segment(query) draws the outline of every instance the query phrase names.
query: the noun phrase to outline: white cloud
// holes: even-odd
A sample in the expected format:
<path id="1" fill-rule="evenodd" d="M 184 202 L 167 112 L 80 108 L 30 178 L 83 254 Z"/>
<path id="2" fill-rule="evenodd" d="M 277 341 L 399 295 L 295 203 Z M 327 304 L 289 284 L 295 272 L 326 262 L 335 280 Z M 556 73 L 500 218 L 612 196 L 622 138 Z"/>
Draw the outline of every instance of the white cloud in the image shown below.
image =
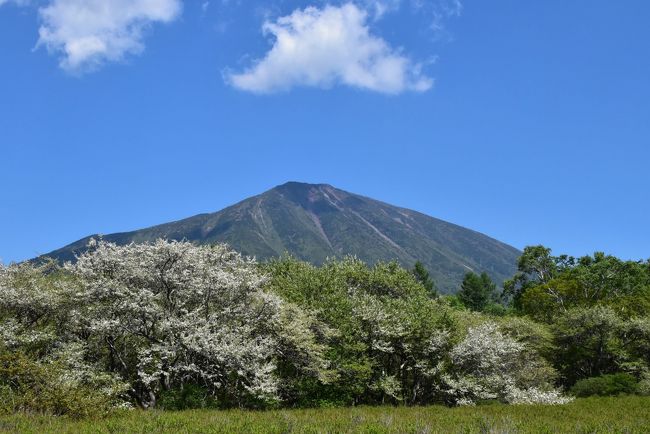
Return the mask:
<path id="1" fill-rule="evenodd" d="M 140 53 L 144 48 L 143 41 L 143 32 L 154 22 L 166 23 L 175 19 L 180 13 L 182 6 L 181 0 L 53 0 L 47 5 L 38 10 L 43 23 L 40 28 L 38 45 L 45 46 L 51 52 L 60 53 L 61 57 L 60 66 L 64 69 L 75 73 L 96 67 L 107 61 L 120 61 L 125 55 Z"/>
<path id="2" fill-rule="evenodd" d="M 241 73 L 228 74 L 227 79 L 235 88 L 256 93 L 267 93 L 289 89 L 295 86 L 307 86 L 328 87 L 339 84 L 390 94 L 397 94 L 406 91 L 425 91 L 431 88 L 433 81 L 422 73 L 421 66 L 391 47 L 381 38 L 371 34 L 367 24 L 368 13 L 351 3 L 338 6 L 326 6 L 321 9 L 314 7 L 298 10 L 273 22 L 266 22 L 263 27 L 265 33 L 275 37 L 275 43 L 266 56 L 249 69 Z"/>

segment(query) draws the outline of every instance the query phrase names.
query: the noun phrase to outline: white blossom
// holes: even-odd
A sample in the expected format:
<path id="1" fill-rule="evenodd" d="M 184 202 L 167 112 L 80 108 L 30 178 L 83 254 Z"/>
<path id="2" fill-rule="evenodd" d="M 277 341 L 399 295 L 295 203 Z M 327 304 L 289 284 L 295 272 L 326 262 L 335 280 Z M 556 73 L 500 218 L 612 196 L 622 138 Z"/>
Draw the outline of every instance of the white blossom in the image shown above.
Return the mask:
<path id="1" fill-rule="evenodd" d="M 480 400 L 488 400 L 497 399 L 507 402 L 521 404 L 525 403 L 560 404 L 570 401 L 547 384 L 540 384 L 543 388 L 533 387 L 523 384 L 530 380 L 527 370 L 536 367 L 535 363 L 529 364 L 525 345 L 502 333 L 495 323 L 487 323 L 470 328 L 465 339 L 455 346 L 450 353 L 451 366 L 441 378 L 447 393 L 457 405 L 468 405 Z"/>

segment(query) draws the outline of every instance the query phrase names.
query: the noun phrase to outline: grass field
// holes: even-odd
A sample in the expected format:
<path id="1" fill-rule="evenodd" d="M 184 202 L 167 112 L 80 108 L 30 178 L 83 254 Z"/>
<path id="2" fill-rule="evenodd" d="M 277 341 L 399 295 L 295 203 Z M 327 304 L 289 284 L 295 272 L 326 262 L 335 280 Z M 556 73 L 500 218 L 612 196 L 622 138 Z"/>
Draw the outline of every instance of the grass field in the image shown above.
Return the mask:
<path id="1" fill-rule="evenodd" d="M 0 432 L 43 433 L 235 433 L 483 433 L 599 433 L 603 432 L 628 433 L 650 433 L 650 398 L 632 397 L 580 399 L 566 406 L 515 406 L 493 405 L 459 408 L 432 407 L 412 408 L 372 407 L 336 409 L 286 410 L 260 412 L 238 411 L 220 411 L 150 412 L 134 411 L 104 419 L 75 421 L 63 418 L 29 415 L 17 415 L 0 418 Z"/>

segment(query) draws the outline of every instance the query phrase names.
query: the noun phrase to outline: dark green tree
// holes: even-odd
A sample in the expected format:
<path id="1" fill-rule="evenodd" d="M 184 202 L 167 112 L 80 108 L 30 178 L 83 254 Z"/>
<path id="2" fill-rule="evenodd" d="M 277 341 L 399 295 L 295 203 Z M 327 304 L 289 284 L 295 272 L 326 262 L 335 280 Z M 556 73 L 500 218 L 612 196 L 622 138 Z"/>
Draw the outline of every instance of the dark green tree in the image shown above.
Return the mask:
<path id="1" fill-rule="evenodd" d="M 431 277 L 429 272 L 421 262 L 417 261 L 414 266 L 412 272 L 418 282 L 419 282 L 423 285 L 432 298 L 438 295 L 437 289 L 435 283 Z"/>
<path id="2" fill-rule="evenodd" d="M 474 311 L 483 311 L 488 305 L 496 300 L 497 296 L 497 287 L 486 273 L 479 275 L 469 271 L 465 276 L 461 285 L 461 289 L 458 294 L 460 301 L 468 308 Z"/>
<path id="3" fill-rule="evenodd" d="M 525 248 L 518 262 L 518 271 L 513 278 L 504 283 L 504 293 L 515 309 L 542 321 L 553 322 L 555 317 L 575 307 L 587 307 L 599 305 L 607 305 L 626 315 L 647 315 L 650 311 L 650 263 L 646 261 L 625 261 L 598 251 L 592 256 L 574 258 L 566 255 L 552 256 L 550 249 L 543 246 L 531 246 Z"/>

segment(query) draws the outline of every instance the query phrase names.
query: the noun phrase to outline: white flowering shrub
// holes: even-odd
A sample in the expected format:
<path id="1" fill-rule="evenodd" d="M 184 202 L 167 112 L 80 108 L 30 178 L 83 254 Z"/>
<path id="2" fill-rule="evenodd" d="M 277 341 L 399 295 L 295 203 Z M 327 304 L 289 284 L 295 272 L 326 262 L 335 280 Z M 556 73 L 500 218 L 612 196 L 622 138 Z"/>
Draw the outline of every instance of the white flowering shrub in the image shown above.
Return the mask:
<path id="1" fill-rule="evenodd" d="M 67 306 L 70 302 L 70 288 L 65 279 L 50 279 L 46 276 L 55 270 L 55 266 L 50 263 L 39 266 L 33 266 L 27 263 L 0 268 L 0 275 L 0 339 L 0 343 L 10 348 L 22 347 L 35 349 L 52 346 L 56 342 L 57 336 L 69 319 Z"/>
<path id="2" fill-rule="evenodd" d="M 555 405 L 559 405 L 566 404 L 573 401 L 574 397 L 565 396 L 559 391 L 554 389 L 542 390 L 536 388 L 520 389 L 516 387 L 512 387 L 507 390 L 506 397 L 506 402 L 513 404 L 532 404 Z"/>
<path id="3" fill-rule="evenodd" d="M 194 383 L 213 391 L 219 400 L 230 405 L 268 403 L 279 399 L 277 365 L 279 361 L 299 372 L 319 377 L 325 367 L 320 353 L 324 349 L 317 342 L 308 320 L 276 296 L 261 289 L 266 278 L 260 274 L 255 263 L 222 245 L 198 247 L 189 243 L 160 241 L 151 245 L 133 245 L 122 247 L 101 242 L 67 269 L 81 281 L 88 299 L 78 314 L 89 319 L 85 325 L 92 332 L 96 341 L 107 343 L 109 369 L 120 373 L 130 381 L 142 406 L 153 405 L 159 391 Z M 289 353 L 295 356 L 290 362 L 284 356 Z M 300 321 L 289 322 L 288 315 Z"/>
<path id="4" fill-rule="evenodd" d="M 569 401 L 551 387 L 544 378 L 537 378 L 537 385 L 531 385 L 531 378 L 537 377 L 529 372 L 540 364 L 526 350 L 525 345 L 502 333 L 496 324 L 488 322 L 479 326 L 470 328 L 466 337 L 451 350 L 449 365 L 442 377 L 443 387 L 448 395 L 455 404 L 466 405 L 482 400 L 499 400 L 510 403 L 530 403 L 561 404 Z"/>
<path id="5" fill-rule="evenodd" d="M 197 247 L 188 243 L 160 241 L 152 245 L 133 245 L 122 247 L 101 242 L 67 269 L 74 275 L 79 277 L 85 289 L 86 299 L 77 312 L 86 329 L 92 332 L 95 342 L 106 343 L 110 370 L 119 372 L 132 383 L 135 393 L 143 406 L 154 405 L 157 392 L 191 382 L 197 382 L 222 394 L 222 399 L 234 399 L 244 392 L 262 400 L 276 399 L 277 382 L 273 374 L 275 368 L 274 349 L 276 342 L 272 334 L 265 331 L 278 322 L 280 300 L 260 290 L 263 279 L 257 272 L 254 263 L 223 246 Z"/>

